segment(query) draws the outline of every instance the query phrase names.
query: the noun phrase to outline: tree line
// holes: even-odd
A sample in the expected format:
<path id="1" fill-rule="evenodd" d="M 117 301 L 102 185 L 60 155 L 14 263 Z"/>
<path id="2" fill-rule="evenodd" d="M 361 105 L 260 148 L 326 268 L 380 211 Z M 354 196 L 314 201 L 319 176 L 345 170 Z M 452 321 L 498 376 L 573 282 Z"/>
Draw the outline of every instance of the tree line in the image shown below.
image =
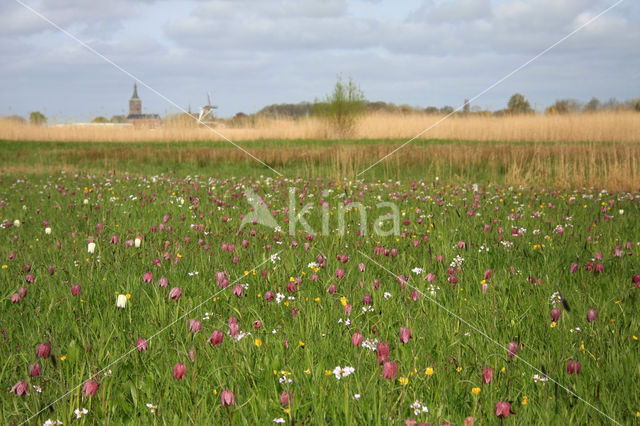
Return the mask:
<path id="1" fill-rule="evenodd" d="M 260 118 L 298 119 L 304 117 L 315 116 L 327 120 L 338 136 L 347 136 L 352 130 L 358 115 L 380 112 L 406 114 L 422 113 L 426 114 L 468 116 L 472 115 L 497 116 L 537 113 L 522 93 L 514 93 L 508 100 L 506 108 L 494 111 L 490 111 L 476 106 L 472 107 L 468 99 L 458 108 L 448 105 L 440 107 L 432 106 L 420 107 L 381 101 L 368 101 L 359 86 L 350 78 L 345 82 L 339 75 L 332 92 L 323 98 L 310 102 L 272 104 L 264 107 L 254 114 L 236 113 L 234 117 L 226 120 L 219 119 L 229 126 L 242 127 L 255 124 Z M 574 99 L 558 99 L 544 110 L 545 115 L 587 113 L 610 111 L 640 111 L 640 97 L 624 101 L 619 101 L 613 97 L 604 102 L 595 97 L 585 103 Z M 29 114 L 28 124 L 41 126 L 47 124 L 47 117 L 39 111 L 34 111 Z M 194 114 L 173 114 L 164 118 L 170 122 L 193 123 Z M 93 118 L 92 123 L 126 123 L 126 117 L 122 115 L 114 115 L 110 119 L 100 116 Z M 27 123 L 25 119 L 17 115 L 1 118 L 18 123 Z"/>

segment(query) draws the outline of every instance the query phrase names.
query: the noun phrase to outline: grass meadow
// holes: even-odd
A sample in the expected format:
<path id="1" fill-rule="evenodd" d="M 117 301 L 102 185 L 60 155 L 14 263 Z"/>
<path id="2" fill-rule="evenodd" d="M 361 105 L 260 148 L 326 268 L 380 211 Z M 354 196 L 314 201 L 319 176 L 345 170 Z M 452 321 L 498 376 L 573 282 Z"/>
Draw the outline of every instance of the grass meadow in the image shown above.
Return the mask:
<path id="1" fill-rule="evenodd" d="M 0 309 L 0 424 L 31 424 L 187 424 L 567 424 L 636 423 L 640 417 L 639 371 L 640 212 L 639 149 L 634 118 L 631 125 L 615 133 L 567 140 L 541 136 L 497 138 L 490 131 L 476 138 L 418 140 L 364 174 L 357 174 L 405 141 L 401 133 L 345 141 L 255 136 L 238 143 L 284 176 L 279 176 L 224 142 L 196 140 L 93 141 L 38 138 L 36 132 L 0 142 Z M 253 212 L 245 194 L 250 190 L 259 195 L 278 226 L 274 229 L 245 219 Z"/>

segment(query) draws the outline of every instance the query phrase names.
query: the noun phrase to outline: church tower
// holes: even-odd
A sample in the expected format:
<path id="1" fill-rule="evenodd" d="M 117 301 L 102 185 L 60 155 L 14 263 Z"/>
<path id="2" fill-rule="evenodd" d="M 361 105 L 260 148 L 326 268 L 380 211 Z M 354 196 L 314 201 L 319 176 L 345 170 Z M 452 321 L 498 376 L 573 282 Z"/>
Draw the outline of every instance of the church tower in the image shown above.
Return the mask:
<path id="1" fill-rule="evenodd" d="M 141 101 L 142 100 L 138 97 L 137 90 L 137 86 L 135 82 L 134 85 L 134 89 L 133 94 L 129 102 L 129 116 L 139 115 L 142 114 Z"/>

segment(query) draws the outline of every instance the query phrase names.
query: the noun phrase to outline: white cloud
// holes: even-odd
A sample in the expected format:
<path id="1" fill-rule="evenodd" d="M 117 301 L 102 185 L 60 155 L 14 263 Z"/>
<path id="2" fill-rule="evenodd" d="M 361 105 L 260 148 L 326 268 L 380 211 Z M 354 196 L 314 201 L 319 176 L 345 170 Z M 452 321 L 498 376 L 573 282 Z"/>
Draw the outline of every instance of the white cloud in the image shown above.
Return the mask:
<path id="1" fill-rule="evenodd" d="M 474 95 L 611 4 L 608 0 L 431 0 L 402 3 L 370 2 L 366 0 L 296 1 L 232 0 L 198 1 L 191 0 L 86 2 L 78 0 L 31 0 L 33 6 L 101 52 L 183 106 L 199 106 L 210 89 L 222 115 L 233 115 L 236 111 L 252 112 L 269 103 L 310 101 L 330 91 L 337 74 L 352 75 L 370 99 L 422 105 L 459 104 L 466 97 Z M 126 106 L 132 80 L 56 31 L 16 3 L 2 2 L 0 9 L 0 52 L 4 65 L 0 70 L 0 115 L 5 114 L 9 105 L 24 114 L 39 102 L 48 102 L 49 109 L 69 110 L 69 115 L 83 114 L 82 105 L 101 103 L 107 115 L 117 114 Z M 640 30 L 636 24 L 640 18 L 640 7 L 637 2 L 625 2 L 474 103 L 500 109 L 513 91 L 523 91 L 531 100 L 548 104 L 561 97 L 588 99 L 592 96 L 628 98 L 638 94 L 638 78 L 631 75 L 640 67 Z M 143 103 L 151 113 L 168 110 L 167 103 L 141 87 Z"/>

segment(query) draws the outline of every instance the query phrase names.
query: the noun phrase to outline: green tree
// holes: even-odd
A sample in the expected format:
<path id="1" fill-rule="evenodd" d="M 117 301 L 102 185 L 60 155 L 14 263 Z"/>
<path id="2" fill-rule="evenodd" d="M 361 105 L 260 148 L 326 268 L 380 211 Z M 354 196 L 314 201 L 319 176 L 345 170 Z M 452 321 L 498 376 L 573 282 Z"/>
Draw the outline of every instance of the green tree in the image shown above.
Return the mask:
<path id="1" fill-rule="evenodd" d="M 594 97 L 584 106 L 583 111 L 586 112 L 595 112 L 599 110 L 600 109 L 601 103 L 599 99 L 595 97 Z"/>
<path id="2" fill-rule="evenodd" d="M 332 94 L 328 95 L 323 102 L 317 102 L 314 113 L 327 121 L 329 127 L 337 137 L 344 138 L 352 137 L 354 133 L 357 120 L 364 112 L 366 103 L 364 94 L 351 78 L 345 84 L 342 79 L 339 75 Z"/>
<path id="3" fill-rule="evenodd" d="M 42 125 L 46 124 L 47 120 L 46 116 L 40 112 L 38 111 L 33 111 L 35 112 L 31 112 L 29 116 L 29 120 L 30 124 L 35 125 Z"/>
<path id="4" fill-rule="evenodd" d="M 108 123 L 109 121 L 106 117 L 102 116 L 98 116 L 91 120 L 91 123 Z"/>
<path id="5" fill-rule="evenodd" d="M 560 99 L 550 106 L 545 109 L 545 114 L 563 114 L 576 113 L 581 110 L 581 106 L 579 102 L 575 100 L 571 99 Z"/>
<path id="6" fill-rule="evenodd" d="M 533 111 L 528 100 L 523 95 L 519 93 L 514 93 L 516 94 L 512 95 L 508 102 L 507 108 L 507 112 L 511 114 L 525 114 L 532 113 Z"/>

